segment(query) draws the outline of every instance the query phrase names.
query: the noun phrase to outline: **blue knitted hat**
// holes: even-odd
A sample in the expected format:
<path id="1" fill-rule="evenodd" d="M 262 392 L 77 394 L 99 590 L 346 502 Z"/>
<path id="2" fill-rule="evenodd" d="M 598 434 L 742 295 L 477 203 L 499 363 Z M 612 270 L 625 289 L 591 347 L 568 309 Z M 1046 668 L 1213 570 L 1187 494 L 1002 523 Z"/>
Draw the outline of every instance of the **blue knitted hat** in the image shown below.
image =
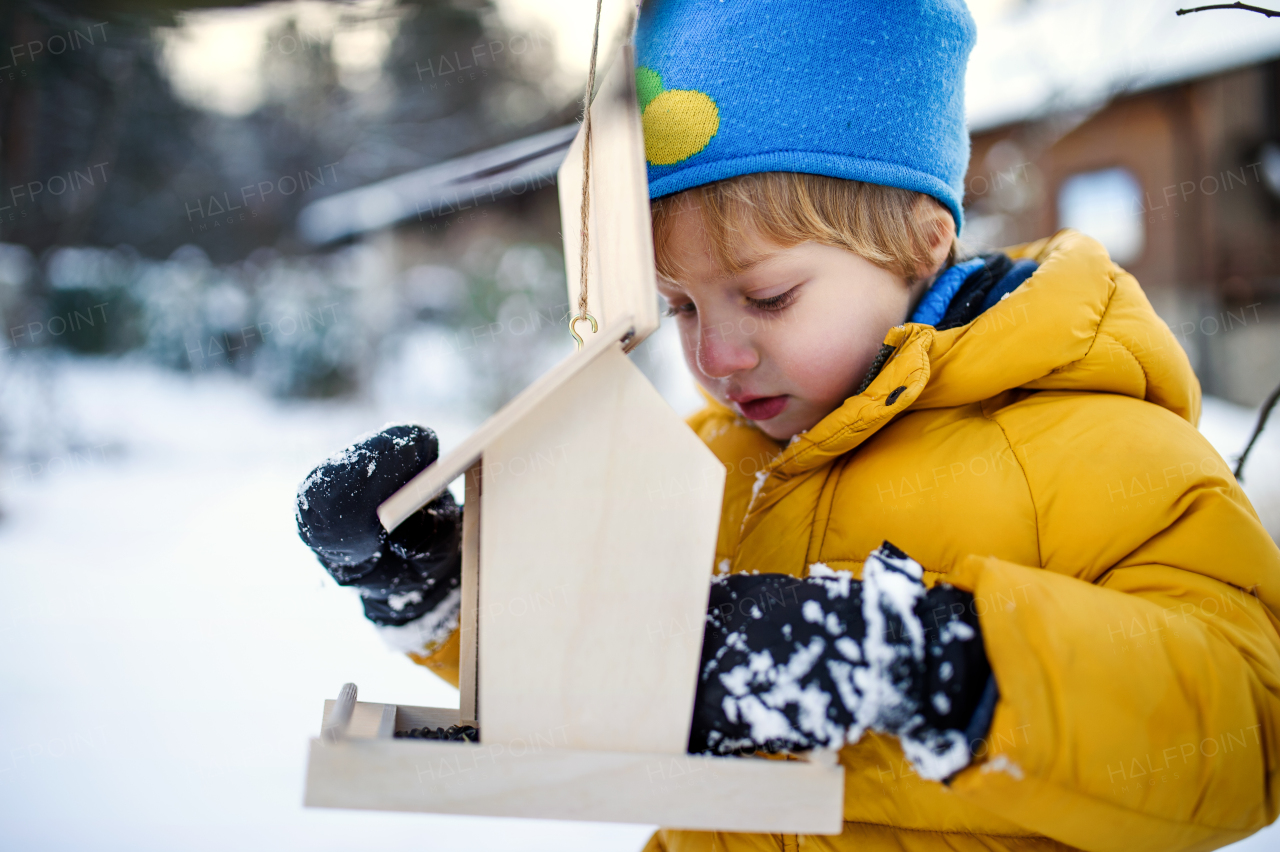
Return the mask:
<path id="1" fill-rule="evenodd" d="M 812 173 L 919 191 L 937 198 L 952 211 L 959 231 L 962 220 L 963 181 L 970 153 L 963 98 L 965 68 L 976 30 L 963 0 L 647 0 L 642 9 L 636 35 L 638 93 L 644 129 L 650 196 L 656 198 L 721 179 L 767 171 Z"/>

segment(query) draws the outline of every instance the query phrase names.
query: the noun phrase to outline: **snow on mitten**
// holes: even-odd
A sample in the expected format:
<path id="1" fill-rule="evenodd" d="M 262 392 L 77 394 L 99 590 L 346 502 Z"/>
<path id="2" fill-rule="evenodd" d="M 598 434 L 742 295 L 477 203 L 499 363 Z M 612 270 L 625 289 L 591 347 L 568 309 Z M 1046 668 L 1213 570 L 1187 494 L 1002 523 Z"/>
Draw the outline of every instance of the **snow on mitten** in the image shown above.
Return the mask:
<path id="1" fill-rule="evenodd" d="M 970 762 L 969 740 L 985 735 L 996 696 L 971 595 L 942 583 L 926 591 L 921 566 L 887 542 L 868 556 L 860 583 L 848 572 L 836 572 L 816 563 L 805 580 L 779 574 L 731 575 L 713 583 L 689 751 L 696 753 L 726 754 L 833 749 L 855 742 L 868 730 L 897 736 L 918 774 L 933 781 L 946 778 Z"/>
<path id="2" fill-rule="evenodd" d="M 360 591 L 366 617 L 376 624 L 387 643 L 398 650 L 422 653 L 444 641 L 456 626 L 459 607 L 461 510 L 447 490 L 388 534 L 375 515 L 379 505 L 438 457 L 437 437 L 431 430 L 415 425 L 399 425 L 364 437 L 316 467 L 298 488 L 296 512 L 299 534 L 339 585 L 353 586 Z"/>

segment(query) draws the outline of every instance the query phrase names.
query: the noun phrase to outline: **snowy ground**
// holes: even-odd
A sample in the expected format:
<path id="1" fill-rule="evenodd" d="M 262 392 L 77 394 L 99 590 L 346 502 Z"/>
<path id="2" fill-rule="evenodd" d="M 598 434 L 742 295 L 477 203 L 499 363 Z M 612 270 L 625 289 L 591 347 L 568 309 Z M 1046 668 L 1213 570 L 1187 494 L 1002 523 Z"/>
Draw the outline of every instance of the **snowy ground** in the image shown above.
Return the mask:
<path id="1" fill-rule="evenodd" d="M 0 695 L 0 846 L 7 850 L 353 850 L 639 850 L 650 832 L 641 827 L 303 809 L 301 805 L 307 739 L 318 731 L 322 701 L 351 679 L 367 700 L 456 707 L 458 693 L 429 672 L 386 650 L 362 616 L 352 592 L 334 585 L 295 535 L 292 502 L 295 489 L 310 467 L 356 435 L 398 417 L 436 424 L 446 446 L 455 444 L 472 425 L 390 408 L 272 403 L 233 379 L 206 376 L 193 382 L 151 369 L 77 363 L 47 376 L 64 411 L 83 434 L 80 464 L 68 471 L 70 453 L 47 459 L 41 476 L 6 470 L 0 499 L 7 517 L 0 524 Z"/>
<path id="2" fill-rule="evenodd" d="M 188 378 L 146 367 L 107 362 L 68 361 L 50 363 L 43 372 L 0 373 L 0 417 L 35 467 L 8 466 L 0 475 L 0 703 L 0 844 L 6 850 L 353 850 L 639 850 L 648 835 L 646 827 L 315 810 L 301 808 L 306 742 L 318 730 L 321 701 L 349 679 L 359 683 L 362 698 L 415 704 L 456 705 L 456 691 L 381 646 L 350 592 L 332 584 L 295 536 L 292 514 L 293 489 L 312 465 L 355 435 L 397 418 L 427 421 L 450 447 L 474 426 L 474 420 L 426 410 L 410 397 L 355 405 L 269 402 L 238 379 L 213 374 Z M 1280 455 L 1279 422 L 1249 468 L 1245 481 L 1276 532 L 1280 525 L 1280 497 L 1274 484 Z M 1207 406 L 1205 427 L 1224 455 L 1236 454 L 1253 422 L 1250 412 L 1216 401 Z M 1272 829 L 1238 847 L 1259 850 L 1280 845 L 1280 830 Z M 681 408 L 692 400 L 686 388 L 676 391 Z"/>

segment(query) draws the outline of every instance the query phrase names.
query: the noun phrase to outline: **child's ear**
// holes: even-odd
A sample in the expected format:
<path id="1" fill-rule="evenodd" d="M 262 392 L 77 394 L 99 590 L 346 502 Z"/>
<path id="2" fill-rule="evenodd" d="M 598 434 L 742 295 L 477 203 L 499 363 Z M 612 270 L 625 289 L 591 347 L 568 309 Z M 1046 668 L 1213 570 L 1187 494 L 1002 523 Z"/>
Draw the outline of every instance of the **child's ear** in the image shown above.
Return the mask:
<path id="1" fill-rule="evenodd" d="M 929 269 L 924 277 L 932 278 L 948 260 L 956 240 L 956 230 L 955 221 L 950 211 L 930 197 L 929 202 L 917 206 L 916 211 L 921 231 L 929 245 Z"/>

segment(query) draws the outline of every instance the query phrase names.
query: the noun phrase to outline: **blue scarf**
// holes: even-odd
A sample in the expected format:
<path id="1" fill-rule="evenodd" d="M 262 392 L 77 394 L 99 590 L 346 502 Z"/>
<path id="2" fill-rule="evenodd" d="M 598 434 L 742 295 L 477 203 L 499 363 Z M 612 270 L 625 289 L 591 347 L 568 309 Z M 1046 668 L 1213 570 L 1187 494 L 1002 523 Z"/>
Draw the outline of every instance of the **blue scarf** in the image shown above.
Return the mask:
<path id="1" fill-rule="evenodd" d="M 950 267 L 939 276 L 924 295 L 909 322 L 931 325 L 943 330 L 966 324 L 993 306 L 1020 285 L 1036 271 L 1038 265 L 1034 260 L 1025 259 L 1014 262 L 1001 252 L 979 256 Z"/>

